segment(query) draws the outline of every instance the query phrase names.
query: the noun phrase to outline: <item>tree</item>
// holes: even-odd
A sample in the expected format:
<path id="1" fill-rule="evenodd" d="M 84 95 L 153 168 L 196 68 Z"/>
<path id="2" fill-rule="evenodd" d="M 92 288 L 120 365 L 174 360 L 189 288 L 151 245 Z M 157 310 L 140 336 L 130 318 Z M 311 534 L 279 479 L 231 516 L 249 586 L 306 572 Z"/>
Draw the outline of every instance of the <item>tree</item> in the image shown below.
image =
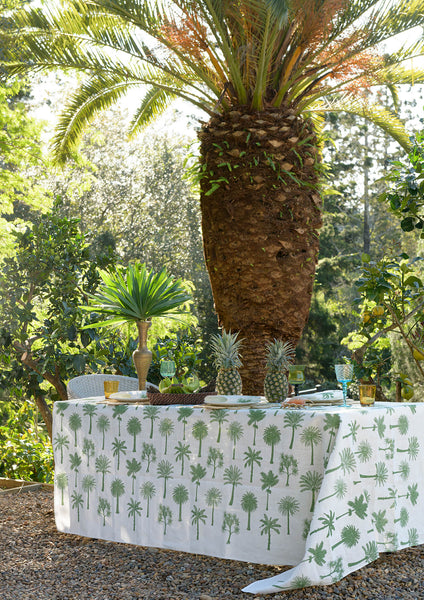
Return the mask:
<path id="1" fill-rule="evenodd" d="M 193 464 L 195 465 L 190 465 L 191 479 L 192 482 L 195 483 L 196 488 L 195 501 L 196 503 L 198 499 L 198 491 L 200 484 L 201 479 L 203 479 L 206 475 L 206 468 L 204 467 L 200 464 Z"/>
<path id="2" fill-rule="evenodd" d="M 104 485 L 105 475 L 110 472 L 111 464 L 110 459 L 105 455 L 99 455 L 96 459 L 95 464 L 96 472 L 100 472 L 102 475 L 102 485 L 101 490 L 103 493 L 104 489 Z"/>
<path id="3" fill-rule="evenodd" d="M 257 509 L 258 504 L 257 497 L 251 492 L 247 492 L 242 496 L 241 505 L 242 509 L 248 513 L 248 520 L 246 529 L 249 530 L 251 529 L 251 513 Z"/>
<path id="4" fill-rule="evenodd" d="M 141 494 L 143 498 L 147 501 L 146 512 L 146 516 L 148 519 L 149 515 L 150 501 L 154 496 L 156 494 L 156 490 L 154 485 L 152 482 L 146 481 L 141 487 Z"/>
<path id="5" fill-rule="evenodd" d="M 189 497 L 188 490 L 183 484 L 180 484 L 174 488 L 172 495 L 173 499 L 179 506 L 179 515 L 178 520 L 182 522 L 182 505 L 188 501 Z"/>
<path id="6" fill-rule="evenodd" d="M 421 70 L 402 66 L 407 59 L 424 53 L 420 45 L 409 39 L 399 50 L 382 53 L 380 47 L 398 34 L 424 24 L 423 1 L 383 3 L 373 0 L 358 2 L 302 1 L 252 0 L 213 2 L 206 0 L 174 0 L 159 5 L 154 1 L 122 3 L 98 0 L 87 3 L 69 0 L 59 8 L 52 2 L 41 9 L 28 7 L 13 14 L 15 29 L 2 31 L 7 69 L 12 74 L 61 66 L 87 74 L 64 108 L 53 143 L 56 160 L 63 161 L 75 148 L 83 130 L 94 114 L 117 102 L 130 88 L 147 84 L 129 128 L 134 133 L 164 110 L 177 95 L 206 112 L 210 119 L 199 131 L 201 160 L 199 172 L 204 249 L 216 307 L 223 328 L 239 331 L 245 340 L 243 378 L 245 394 L 260 388 L 266 340 L 276 337 L 297 342 L 307 319 L 318 250 L 318 231 L 321 224 L 321 203 L 318 187 L 320 168 L 317 116 L 328 110 L 351 112 L 375 121 L 406 148 L 409 140 L 399 121 L 380 105 L 370 102 L 365 91 L 379 85 L 395 86 L 423 78 Z"/>
<path id="7" fill-rule="evenodd" d="M 133 436 L 133 452 L 136 452 L 136 437 L 141 431 L 141 425 L 140 420 L 136 417 L 134 416 L 129 419 L 127 426 L 127 430 L 129 434 Z"/>
<path id="8" fill-rule="evenodd" d="M 125 486 L 123 482 L 119 478 L 115 478 L 111 483 L 111 493 L 113 497 L 116 497 L 116 514 L 119 514 L 119 499 L 125 492 Z"/>
<path id="9" fill-rule="evenodd" d="M 90 492 L 95 488 L 96 483 L 95 478 L 91 475 L 85 475 L 82 480 L 82 489 L 86 492 L 87 496 L 86 505 L 87 510 L 90 508 L 89 503 Z"/>
<path id="10" fill-rule="evenodd" d="M 189 458 L 191 451 L 189 444 L 183 444 L 180 440 L 177 445 L 176 447 L 175 445 L 175 460 L 181 460 L 181 477 L 184 473 L 184 460 Z"/>
<path id="11" fill-rule="evenodd" d="M 134 457 L 133 459 L 129 460 L 126 461 L 127 469 L 127 476 L 131 476 L 132 478 L 132 494 L 134 494 L 134 489 L 136 476 L 139 471 L 141 470 L 141 462 L 137 461 Z"/>
<path id="12" fill-rule="evenodd" d="M 212 508 L 211 517 L 211 526 L 214 527 L 214 515 L 215 507 L 222 502 L 222 494 L 219 488 L 213 487 L 208 489 L 205 496 L 206 505 Z"/>
<path id="13" fill-rule="evenodd" d="M 167 480 L 173 477 L 173 466 L 169 461 L 165 460 L 161 460 L 158 464 L 157 470 L 157 474 L 158 478 L 164 478 L 164 487 L 163 498 L 166 499 L 167 485 Z"/>
<path id="14" fill-rule="evenodd" d="M 129 502 L 128 503 L 128 516 L 133 518 L 133 531 L 135 531 L 136 516 L 140 516 L 142 510 L 141 503 L 131 498 Z"/>

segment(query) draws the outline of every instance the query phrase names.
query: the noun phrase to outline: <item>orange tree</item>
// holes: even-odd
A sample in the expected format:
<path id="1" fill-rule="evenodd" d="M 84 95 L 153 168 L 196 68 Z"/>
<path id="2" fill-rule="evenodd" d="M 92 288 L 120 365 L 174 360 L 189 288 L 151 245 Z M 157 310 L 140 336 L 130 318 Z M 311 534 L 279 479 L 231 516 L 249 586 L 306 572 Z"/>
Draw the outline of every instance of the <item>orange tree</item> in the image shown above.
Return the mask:
<path id="1" fill-rule="evenodd" d="M 64 0 L 59 7 L 56 2 L 45 2 L 41 8 L 26 8 L 14 14 L 15 30 L 3 31 L 4 67 L 10 74 L 56 68 L 75 69 L 85 74 L 78 90 L 69 97 L 52 143 L 57 161 L 64 161 L 75 148 L 84 129 L 94 114 L 120 100 L 125 93 L 140 85 L 141 93 L 130 128 L 132 134 L 148 123 L 177 96 L 203 110 L 208 119 L 199 129 L 201 204 L 204 251 L 219 320 L 226 330 L 238 330 L 244 341 L 242 374 L 245 394 L 262 390 L 265 342 L 275 337 L 297 342 L 307 319 L 318 251 L 321 220 L 319 118 L 323 111 L 351 111 L 377 123 L 406 148 L 409 142 L 402 125 L 392 113 L 372 102 L 369 92 L 373 86 L 388 85 L 394 94 L 398 84 L 423 81 L 423 73 L 417 69 L 412 73 L 410 59 L 423 54 L 422 44 L 408 40 L 400 47 L 390 42 L 396 35 L 424 24 L 424 0 L 280 0 Z"/>

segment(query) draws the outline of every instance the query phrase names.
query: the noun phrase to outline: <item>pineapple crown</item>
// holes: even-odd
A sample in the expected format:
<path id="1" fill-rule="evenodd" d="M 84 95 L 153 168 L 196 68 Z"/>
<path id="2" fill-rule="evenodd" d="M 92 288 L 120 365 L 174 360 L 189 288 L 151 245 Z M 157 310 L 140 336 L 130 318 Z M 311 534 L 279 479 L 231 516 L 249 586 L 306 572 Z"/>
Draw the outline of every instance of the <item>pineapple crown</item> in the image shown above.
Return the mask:
<path id="1" fill-rule="evenodd" d="M 213 335 L 211 338 L 211 346 L 214 357 L 214 364 L 217 369 L 226 368 L 237 368 L 243 365 L 240 359 L 239 350 L 243 340 L 237 340 L 238 332 L 235 333 L 227 332 L 223 329 L 221 335 Z"/>
<path id="2" fill-rule="evenodd" d="M 293 346 L 290 342 L 284 342 L 275 338 L 273 342 L 267 342 L 266 349 L 267 353 L 266 364 L 267 369 L 276 370 L 288 370 L 290 364 L 294 361 L 295 350 Z"/>

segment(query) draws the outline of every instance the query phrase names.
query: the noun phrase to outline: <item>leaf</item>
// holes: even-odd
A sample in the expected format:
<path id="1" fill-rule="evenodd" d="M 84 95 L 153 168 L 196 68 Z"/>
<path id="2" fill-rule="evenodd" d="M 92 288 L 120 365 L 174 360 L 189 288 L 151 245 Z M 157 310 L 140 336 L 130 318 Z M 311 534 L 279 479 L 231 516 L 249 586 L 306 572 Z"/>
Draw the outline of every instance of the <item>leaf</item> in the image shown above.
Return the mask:
<path id="1" fill-rule="evenodd" d="M 73 366 L 77 372 L 81 373 L 84 371 L 86 362 L 85 356 L 81 354 L 77 355 L 73 355 L 72 362 Z"/>
<path id="2" fill-rule="evenodd" d="M 414 229 L 414 222 L 412 217 L 405 217 L 401 222 L 401 227 L 403 231 L 408 232 L 413 231 Z"/>

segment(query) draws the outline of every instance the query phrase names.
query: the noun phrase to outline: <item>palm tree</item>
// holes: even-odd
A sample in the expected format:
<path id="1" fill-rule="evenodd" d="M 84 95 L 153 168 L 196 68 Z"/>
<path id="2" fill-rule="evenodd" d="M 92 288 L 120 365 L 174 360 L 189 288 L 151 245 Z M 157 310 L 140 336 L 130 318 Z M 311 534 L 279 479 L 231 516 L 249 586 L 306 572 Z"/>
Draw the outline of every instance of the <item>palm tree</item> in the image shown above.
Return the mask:
<path id="1" fill-rule="evenodd" d="M 205 496 L 206 505 L 212 508 L 211 517 L 211 526 L 214 527 L 214 513 L 215 507 L 221 503 L 222 499 L 222 493 L 217 487 L 213 487 L 208 489 Z"/>
<path id="2" fill-rule="evenodd" d="M 242 497 L 241 502 L 241 506 L 242 510 L 248 513 L 248 520 L 246 529 L 250 532 L 251 526 L 251 513 L 256 510 L 258 505 L 257 498 L 252 492 L 245 492 Z"/>
<path id="3" fill-rule="evenodd" d="M 240 529 L 240 523 L 237 515 L 232 513 L 224 512 L 224 515 L 222 527 L 222 531 L 228 531 L 228 537 L 226 543 L 230 544 L 232 533 L 239 533 Z"/>
<path id="4" fill-rule="evenodd" d="M 262 472 L 261 477 L 262 484 L 261 489 L 266 491 L 267 497 L 266 510 L 270 509 L 269 508 L 269 499 L 271 492 L 271 488 L 277 485 L 279 480 L 277 475 L 276 475 L 270 470 L 268 473 Z"/>
<path id="5" fill-rule="evenodd" d="M 124 440 L 120 440 L 116 437 L 115 437 L 113 443 L 112 441 L 113 455 L 117 457 L 117 470 L 119 470 L 120 466 L 120 457 L 121 453 L 125 455 L 126 453 L 127 448 L 126 443 Z"/>
<path id="6" fill-rule="evenodd" d="M 199 540 L 199 528 L 200 522 L 205 523 L 206 523 L 207 516 L 205 510 L 203 509 L 199 509 L 195 504 L 192 510 L 192 522 L 191 520 L 192 525 L 196 525 L 196 539 Z"/>
<path id="7" fill-rule="evenodd" d="M 111 506 L 108 500 L 100 497 L 98 502 L 98 506 L 97 511 L 98 515 L 102 517 L 103 521 L 103 526 L 105 526 L 105 521 L 107 516 L 108 518 L 111 514 Z"/>
<path id="8" fill-rule="evenodd" d="M 159 506 L 158 517 L 158 521 L 164 523 L 164 535 L 166 535 L 166 533 L 167 525 L 172 523 L 172 513 L 171 509 L 167 506 L 160 504 Z"/>
<path id="9" fill-rule="evenodd" d="M 278 509 L 281 514 L 287 516 L 287 535 L 290 535 L 290 516 L 292 516 L 299 511 L 300 506 L 298 502 L 294 497 L 290 496 L 285 496 L 279 501 L 278 505 Z"/>
<path id="10" fill-rule="evenodd" d="M 218 424 L 218 433 L 216 441 L 216 443 L 220 443 L 221 439 L 222 425 L 223 423 L 228 422 L 228 418 L 229 411 L 226 409 L 222 409 L 220 410 L 216 410 L 211 412 L 210 419 L 211 422 L 217 422 Z"/>
<path id="11" fill-rule="evenodd" d="M 241 484 L 242 480 L 242 471 L 237 467 L 232 465 L 224 470 L 224 484 L 228 484 L 232 486 L 232 490 L 231 497 L 229 503 L 230 507 L 233 504 L 234 500 L 235 487 Z"/>
<path id="12" fill-rule="evenodd" d="M 137 435 L 141 432 L 141 425 L 140 421 L 137 417 L 133 416 L 129 420 L 127 424 L 127 432 L 131 435 L 133 436 L 133 452 L 136 452 L 136 439 Z"/>
<path id="13" fill-rule="evenodd" d="M 105 455 L 99 455 L 96 459 L 95 464 L 96 472 L 100 472 L 102 475 L 102 486 L 101 490 L 103 493 L 104 489 L 105 475 L 106 473 L 110 473 L 111 463 L 109 458 Z"/>
<path id="14" fill-rule="evenodd" d="M 97 412 L 97 406 L 94 404 L 88 403 L 83 406 L 83 411 L 84 415 L 88 415 L 89 417 L 89 429 L 88 434 L 91 435 L 92 431 L 92 418 Z"/>
<path id="15" fill-rule="evenodd" d="M 125 492 L 125 486 L 123 482 L 118 477 L 111 482 L 111 493 L 113 497 L 116 497 L 116 514 L 119 514 L 119 499 Z"/>
<path id="16" fill-rule="evenodd" d="M 289 449 L 292 449 L 294 444 L 295 432 L 301 425 L 304 417 L 299 411 L 292 410 L 288 410 L 285 414 L 283 423 L 285 428 L 291 428 L 292 430 L 291 440 L 290 442 Z"/>
<path id="17" fill-rule="evenodd" d="M 316 471 L 309 471 L 300 477 L 300 491 L 307 491 L 311 492 L 312 496 L 310 511 L 312 514 L 314 511 L 316 495 L 320 490 L 323 478 L 323 475 Z"/>
<path id="18" fill-rule="evenodd" d="M 210 445 L 208 454 L 207 463 L 208 466 L 213 466 L 212 478 L 215 478 L 217 468 L 222 468 L 224 461 L 224 455 L 222 451 L 218 448 L 211 446 Z M 221 411 L 213 411 L 216 412 L 223 412 Z"/>
<path id="19" fill-rule="evenodd" d="M 286 486 L 290 485 L 289 484 L 289 479 L 290 475 L 296 475 L 298 472 L 298 462 L 293 455 L 282 453 L 280 458 L 279 473 L 286 473 Z"/>
<path id="20" fill-rule="evenodd" d="M 12 16 L 16 29 L 4 29 L 3 57 L 11 74 L 60 68 L 80 70 L 85 76 L 69 100 L 59 121 L 53 143 L 56 160 L 63 161 L 71 154 L 93 115 L 119 101 L 126 92 L 140 86 L 141 94 L 129 130 L 133 134 L 164 110 L 176 96 L 203 110 L 210 118 L 199 131 L 201 157 L 199 171 L 204 248 L 216 309 L 224 329 L 241 332 L 244 342 L 242 377 L 246 394 L 262 388 L 265 342 L 275 337 L 298 341 L 308 315 L 319 245 L 318 232 L 321 225 L 321 201 L 319 191 L 321 164 L 317 133 L 321 115 L 326 111 L 354 113 L 376 123 L 407 148 L 409 139 L 397 117 L 373 101 L 369 91 L 386 83 L 394 93 L 399 84 L 423 81 L 421 69 L 409 67 L 408 60 L 423 54 L 422 46 L 409 37 L 400 48 L 390 41 L 398 34 L 424 24 L 424 0 L 363 1 L 303 0 L 171 0 L 159 3 L 155 0 L 119 2 L 115 0 L 67 1 L 59 6 L 54 1 L 40 8 L 25 7 Z"/>
<path id="21" fill-rule="evenodd" d="M 81 457 L 75 452 L 74 454 L 70 454 L 69 456 L 70 464 L 70 468 L 75 471 L 75 486 L 76 488 L 78 484 L 77 482 L 77 478 L 79 470 L 79 466 L 81 465 L 82 461 Z"/>
<path id="22" fill-rule="evenodd" d="M 57 402 L 53 405 L 57 413 L 60 417 L 60 430 L 62 433 L 63 429 L 63 417 L 66 410 L 69 406 L 70 404 L 67 402 Z"/>
<path id="23" fill-rule="evenodd" d="M 128 405 L 123 404 L 119 404 L 121 405 L 114 406 L 112 416 L 113 418 L 117 418 L 118 422 L 118 436 L 119 438 L 121 434 L 121 430 L 120 428 L 122 419 L 122 415 L 128 410 Z"/>
<path id="24" fill-rule="evenodd" d="M 95 488 L 96 484 L 95 478 L 91 475 L 85 475 L 82 480 L 82 487 L 83 491 L 85 491 L 87 495 L 87 500 L 86 498 L 87 503 L 86 505 L 87 511 L 89 508 L 89 502 L 90 492 Z"/>
<path id="25" fill-rule="evenodd" d="M 82 450 L 81 450 L 83 455 L 84 453 L 87 457 L 87 467 L 89 467 L 89 465 L 90 457 L 94 455 L 95 447 L 94 442 L 88 438 L 84 438 L 83 443 Z"/>
<path id="26" fill-rule="evenodd" d="M 187 439 L 186 438 L 185 436 L 186 432 L 187 418 L 192 415 L 194 410 L 192 407 L 188 406 L 183 406 L 178 409 L 178 416 L 177 420 L 181 422 L 183 422 L 183 440 Z"/>
<path id="27" fill-rule="evenodd" d="M 146 516 L 148 519 L 149 515 L 150 501 L 154 496 L 156 493 L 156 489 L 153 483 L 148 481 L 144 483 L 143 484 L 140 489 L 142 497 L 147 501 L 146 512 Z"/>
<path id="28" fill-rule="evenodd" d="M 166 460 L 161 460 L 158 464 L 157 470 L 157 474 L 158 478 L 164 478 L 164 487 L 163 498 L 166 499 L 167 483 L 168 479 L 172 478 L 173 474 L 173 470 L 174 468 L 170 462 Z"/>
<path id="29" fill-rule="evenodd" d="M 253 472 L 255 464 L 259 466 L 263 459 L 262 454 L 260 450 L 257 451 L 250 447 L 248 447 L 248 450 L 244 452 L 244 468 L 250 467 L 250 482 L 254 481 L 253 480 Z"/>
<path id="30" fill-rule="evenodd" d="M 400 415 L 398 419 L 397 425 L 390 425 L 390 429 L 397 428 L 398 428 L 401 435 L 405 435 L 408 431 L 409 425 L 408 417 L 405 415 Z"/>
<path id="31" fill-rule="evenodd" d="M 175 460 L 181 460 L 181 477 L 184 473 L 184 460 L 190 456 L 191 452 L 189 444 L 183 444 L 180 440 L 177 445 L 176 447 L 175 445 Z"/>
<path id="32" fill-rule="evenodd" d="M 110 426 L 110 419 L 105 415 L 100 415 L 97 421 L 97 426 L 98 430 L 102 433 L 102 450 L 104 450 L 105 442 L 105 433 L 109 430 Z"/>
<path id="33" fill-rule="evenodd" d="M 300 437 L 301 441 L 306 446 L 310 445 L 311 449 L 311 460 L 310 464 L 313 465 L 314 463 L 314 446 L 320 443 L 322 439 L 322 435 L 320 429 L 315 426 L 309 426 L 304 428 Z"/>
<path id="34" fill-rule="evenodd" d="M 195 501 L 196 503 L 198 499 L 198 491 L 200 484 L 201 479 L 203 479 L 206 475 L 206 468 L 199 464 L 194 464 L 196 465 L 190 465 L 191 479 L 192 482 L 195 483 L 196 488 Z"/>
<path id="35" fill-rule="evenodd" d="M 338 431 L 340 424 L 340 415 L 330 413 L 325 415 L 324 426 L 324 431 L 329 431 L 329 439 L 327 448 L 326 453 L 330 452 L 330 447 L 331 449 L 332 442 L 335 437 L 337 431 Z"/>
<path id="36" fill-rule="evenodd" d="M 265 514 L 261 521 L 261 535 L 267 535 L 268 541 L 267 550 L 270 550 L 271 544 L 271 534 L 273 531 L 279 534 L 281 526 L 276 518 L 272 518 Z"/>
<path id="37" fill-rule="evenodd" d="M 276 425 L 270 425 L 265 428 L 263 436 L 264 442 L 269 446 L 271 446 L 271 451 L 270 464 L 273 464 L 274 453 L 274 449 L 275 445 L 281 441 L 281 432 Z"/>
<path id="38" fill-rule="evenodd" d="M 76 492 L 78 491 L 74 490 L 71 497 L 72 508 L 77 510 L 77 517 L 78 523 L 80 520 L 80 509 L 83 505 L 83 499 L 82 494 Z"/>
<path id="39" fill-rule="evenodd" d="M 183 484 L 178 484 L 174 489 L 172 495 L 173 500 L 179 505 L 179 515 L 178 520 L 182 522 L 182 505 L 188 501 L 189 497 L 188 490 Z"/>
<path id="40" fill-rule="evenodd" d="M 233 444 L 233 450 L 232 455 L 233 461 L 235 458 L 235 454 L 237 441 L 238 441 L 242 438 L 243 434 L 243 429 L 242 425 L 238 422 L 236 421 L 232 421 L 234 422 L 231 422 L 228 428 L 227 433 L 228 437 L 232 440 Z"/>
<path id="41" fill-rule="evenodd" d="M 158 419 L 159 417 L 159 408 L 155 406 L 148 406 L 144 407 L 143 415 L 143 419 L 150 419 L 151 423 L 150 434 L 150 439 L 154 438 L 153 437 L 154 427 L 154 421 Z"/>
<path id="42" fill-rule="evenodd" d="M 192 429 L 192 433 L 194 438 L 199 441 L 198 455 L 199 459 L 201 456 L 202 440 L 207 437 L 208 433 L 208 428 L 205 422 L 201 420 L 197 420 L 193 425 Z"/>
<path id="43" fill-rule="evenodd" d="M 419 447 L 420 449 L 418 438 L 414 436 L 408 439 L 408 448 L 404 449 L 397 448 L 397 452 L 407 452 L 409 457 L 411 460 L 415 460 L 417 457 L 419 453 Z"/>
<path id="44" fill-rule="evenodd" d="M 156 461 L 156 449 L 154 445 L 143 442 L 142 448 L 141 459 L 147 461 L 146 473 L 148 473 L 150 469 L 150 465 L 151 463 Z"/>
<path id="45" fill-rule="evenodd" d="M 137 461 L 134 457 L 133 459 L 129 460 L 126 461 L 127 471 L 127 475 L 128 477 L 132 477 L 132 494 L 134 494 L 134 489 L 136 476 L 137 474 L 141 469 L 141 462 Z"/>
<path id="46" fill-rule="evenodd" d="M 56 450 L 60 450 L 60 461 L 62 465 L 63 463 L 63 449 L 69 447 L 69 441 L 68 437 L 62 434 L 58 433 L 55 437 L 54 441 L 54 445 Z"/>
<path id="47" fill-rule="evenodd" d="M 174 429 L 174 425 L 173 421 L 169 418 L 165 418 L 160 421 L 159 426 L 159 432 L 161 436 L 165 437 L 165 444 L 164 453 L 166 456 L 167 452 L 167 446 L 168 436 L 173 433 Z"/>
<path id="48" fill-rule="evenodd" d="M 253 427 L 254 432 L 253 441 L 253 446 L 256 445 L 256 435 L 258 428 L 259 428 L 258 423 L 264 419 L 266 415 L 266 411 L 259 409 L 250 409 L 248 415 L 249 413 L 248 425 Z"/>
<path id="49" fill-rule="evenodd" d="M 131 498 L 129 502 L 128 503 L 128 516 L 133 518 L 133 531 L 135 531 L 135 527 L 136 515 L 140 516 L 142 510 L 141 503 Z"/>
<path id="50" fill-rule="evenodd" d="M 63 507 L 64 503 L 64 490 L 66 489 L 68 482 L 67 474 L 65 473 L 57 473 L 56 478 L 56 483 L 58 487 L 61 492 L 61 504 Z"/>
<path id="51" fill-rule="evenodd" d="M 70 429 L 74 432 L 74 446 L 77 446 L 77 431 L 82 427 L 82 423 L 80 415 L 77 413 L 72 413 L 69 418 L 69 425 Z"/>

